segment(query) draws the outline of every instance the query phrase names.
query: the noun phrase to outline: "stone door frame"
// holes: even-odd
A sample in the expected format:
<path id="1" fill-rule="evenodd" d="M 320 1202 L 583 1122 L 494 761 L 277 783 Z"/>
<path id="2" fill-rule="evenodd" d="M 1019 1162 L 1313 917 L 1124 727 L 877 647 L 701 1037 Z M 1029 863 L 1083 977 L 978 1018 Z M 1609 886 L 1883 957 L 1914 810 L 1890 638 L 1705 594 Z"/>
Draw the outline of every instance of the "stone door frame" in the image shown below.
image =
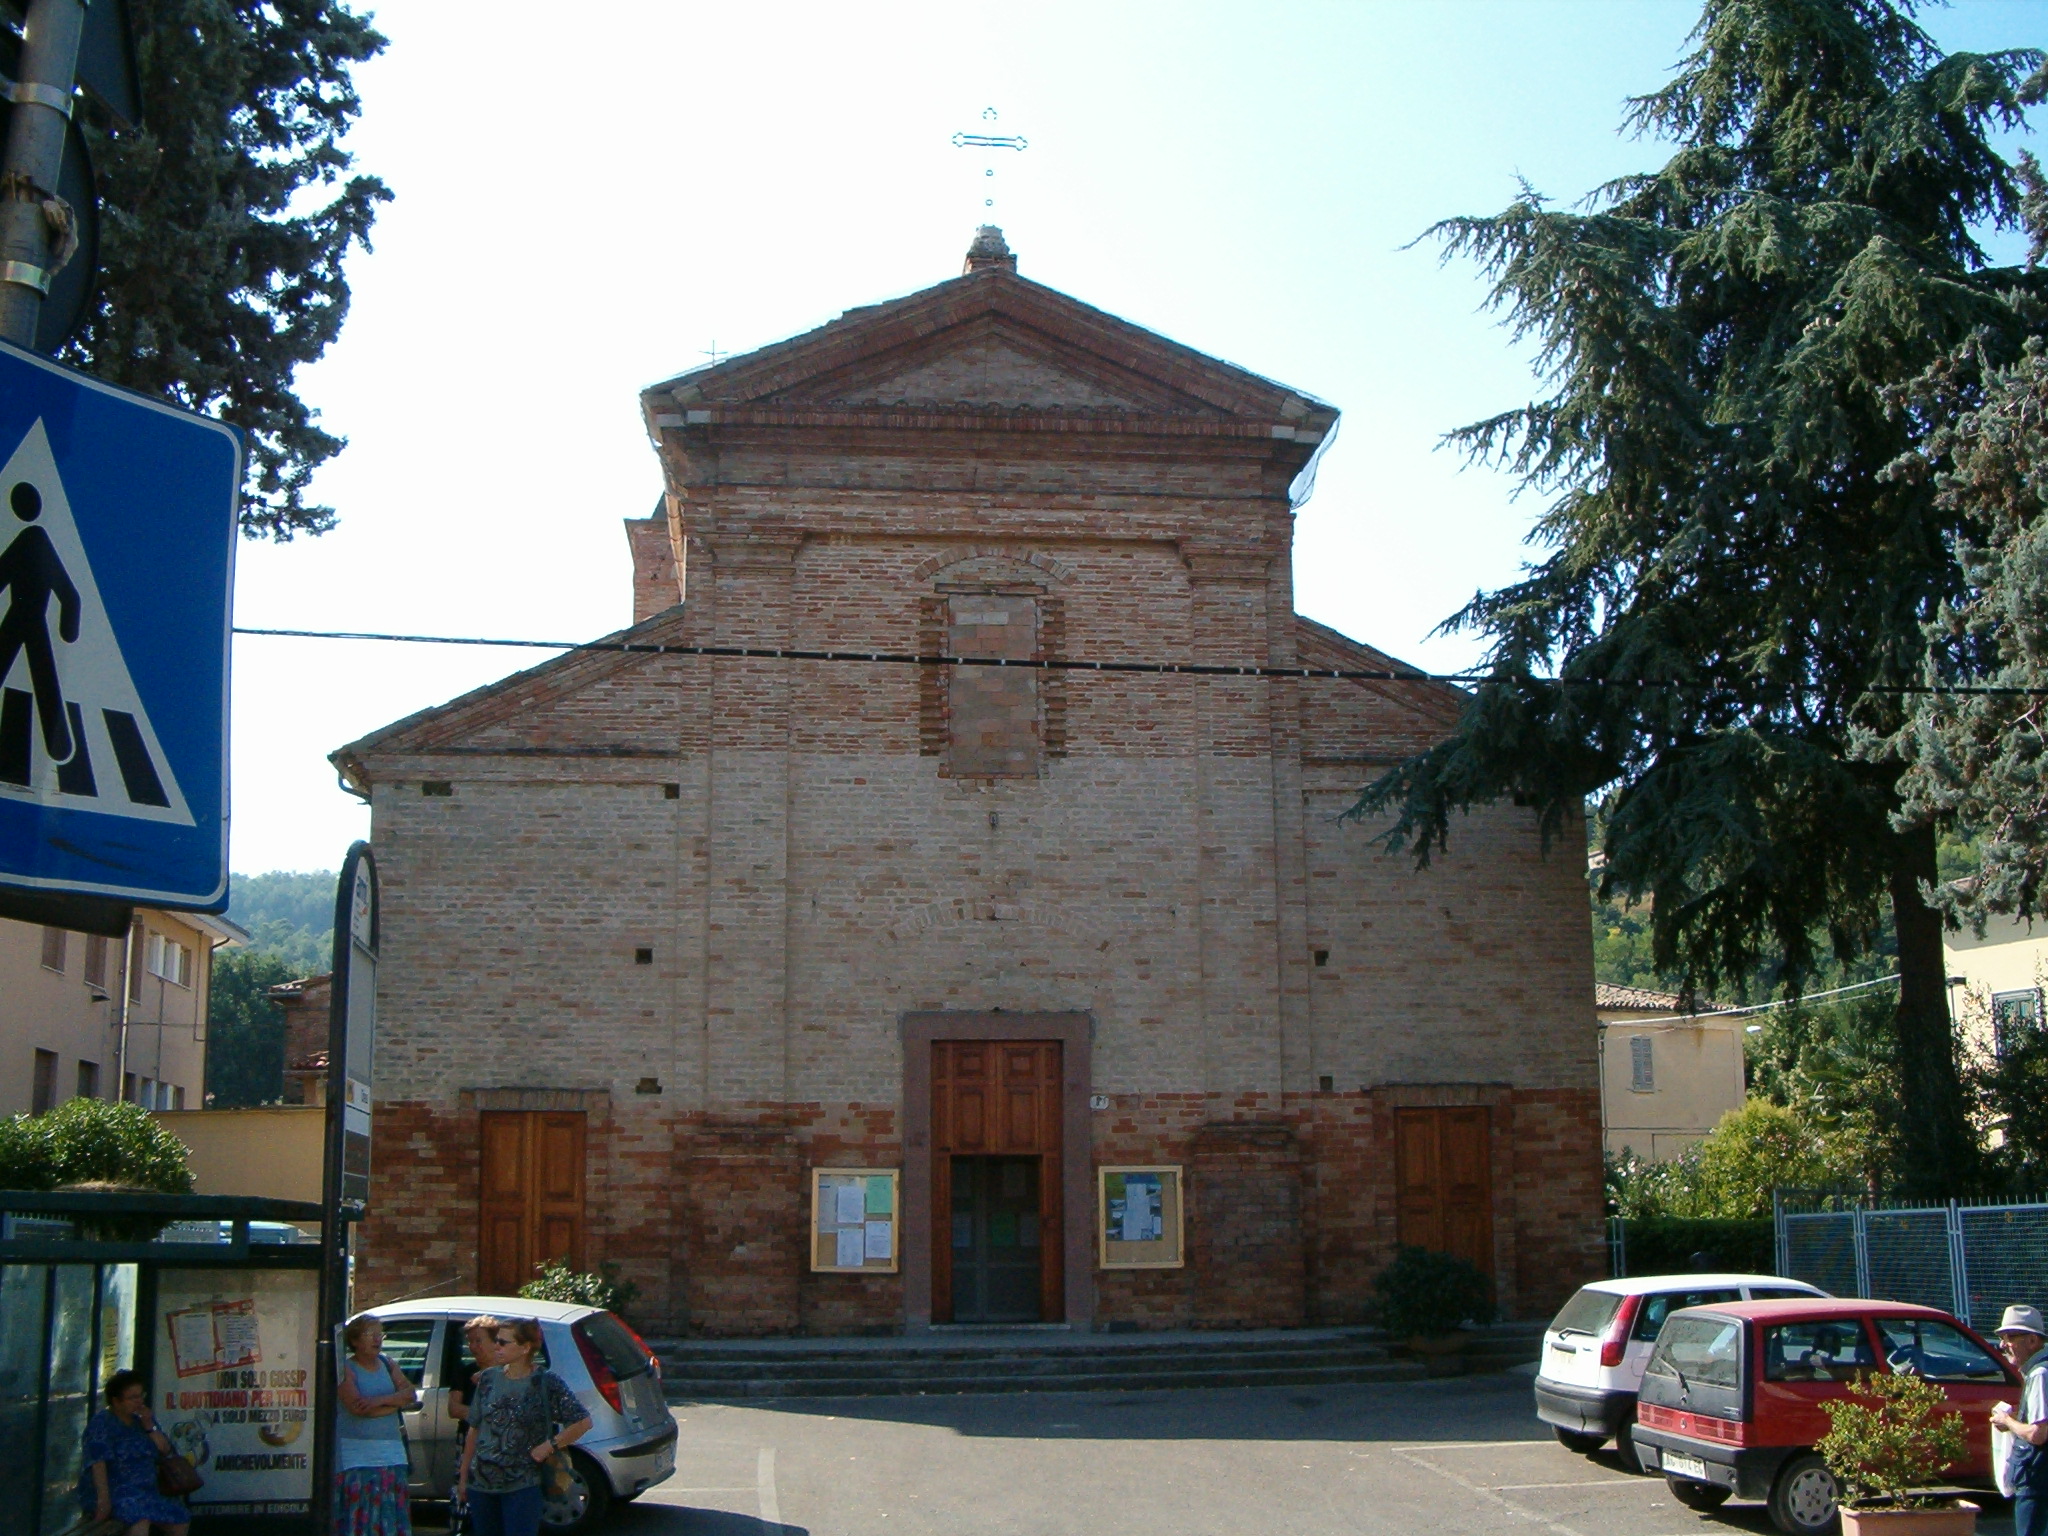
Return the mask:
<path id="1" fill-rule="evenodd" d="M 1094 1316 L 1093 1252 L 1092 1125 L 1088 1104 L 1092 1077 L 1093 1016 L 1086 1012 L 1011 1012 L 997 1011 L 909 1011 L 900 1016 L 903 1053 L 903 1147 L 901 1246 L 906 1332 L 927 1332 L 932 1323 L 932 1044 L 939 1040 L 1005 1041 L 1056 1040 L 1062 1045 L 1061 1120 L 1061 1187 L 1065 1322 L 1079 1329 L 1091 1329 Z"/>

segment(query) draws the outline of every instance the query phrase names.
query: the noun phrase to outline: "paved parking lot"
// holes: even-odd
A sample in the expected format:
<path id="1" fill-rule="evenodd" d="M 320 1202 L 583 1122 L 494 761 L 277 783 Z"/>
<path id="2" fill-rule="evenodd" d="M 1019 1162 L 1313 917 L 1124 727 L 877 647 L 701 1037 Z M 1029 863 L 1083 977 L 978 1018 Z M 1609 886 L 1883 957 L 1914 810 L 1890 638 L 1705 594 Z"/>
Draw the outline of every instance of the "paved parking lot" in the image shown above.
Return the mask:
<path id="1" fill-rule="evenodd" d="M 693 1405 L 675 1409 L 683 1433 L 678 1476 L 620 1514 L 613 1536 L 924 1536 L 1221 1536 L 1428 1532 L 1480 1536 L 1712 1536 L 1771 1531 L 1761 1505 L 1733 1505 L 1704 1516 L 1675 1504 L 1660 1479 L 1627 1476 L 1609 1456 L 1590 1459 L 1566 1453 L 1532 1417 L 1527 1376 L 1513 1374 L 1464 1380 L 1326 1388 L 816 1400 L 752 1407 Z M 1992 1536 L 2011 1531 L 2008 1513 L 1993 1500 L 1978 1528 Z"/>

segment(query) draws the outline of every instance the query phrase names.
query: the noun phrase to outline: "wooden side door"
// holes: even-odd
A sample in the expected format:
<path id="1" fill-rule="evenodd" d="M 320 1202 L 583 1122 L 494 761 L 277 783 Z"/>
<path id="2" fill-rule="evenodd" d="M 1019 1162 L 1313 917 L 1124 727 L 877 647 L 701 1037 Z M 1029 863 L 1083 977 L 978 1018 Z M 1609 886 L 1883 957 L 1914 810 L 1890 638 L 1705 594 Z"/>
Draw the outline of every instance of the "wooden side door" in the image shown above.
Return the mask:
<path id="1" fill-rule="evenodd" d="M 944 1323 L 953 1319 L 953 1210 L 952 1159 L 956 1156 L 1037 1156 L 1038 1165 L 1041 1316 L 1054 1320 L 1064 1317 L 1063 1212 L 1061 1197 L 1061 1103 L 1062 1045 L 1056 1041 L 938 1041 L 933 1043 L 932 1100 L 933 1319 Z"/>
<path id="2" fill-rule="evenodd" d="M 1490 1278 L 1494 1270 L 1491 1227 L 1490 1114 L 1484 1107 L 1404 1108 L 1396 1111 L 1396 1169 L 1399 1242 L 1466 1258 Z"/>
<path id="3" fill-rule="evenodd" d="M 481 1114 L 479 1254 L 479 1288 L 483 1293 L 511 1295 L 531 1278 L 539 1264 L 565 1258 L 573 1268 L 583 1268 L 584 1224 L 585 1115 L 580 1112 L 487 1111 Z"/>

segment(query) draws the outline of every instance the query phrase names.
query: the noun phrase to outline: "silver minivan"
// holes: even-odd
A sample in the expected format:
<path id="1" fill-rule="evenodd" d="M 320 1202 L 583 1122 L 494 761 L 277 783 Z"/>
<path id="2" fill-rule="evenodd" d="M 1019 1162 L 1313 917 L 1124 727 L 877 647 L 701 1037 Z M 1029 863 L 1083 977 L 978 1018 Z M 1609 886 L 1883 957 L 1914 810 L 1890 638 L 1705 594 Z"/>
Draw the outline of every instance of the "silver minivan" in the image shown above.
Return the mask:
<path id="1" fill-rule="evenodd" d="M 569 1450 L 572 1473 L 567 1493 L 550 1487 L 543 1515 L 543 1528 L 556 1534 L 583 1531 L 602 1519 L 615 1501 L 629 1500 L 674 1474 L 678 1431 L 661 1390 L 658 1362 L 637 1334 L 611 1312 L 587 1306 L 494 1296 L 466 1296 L 399 1302 L 367 1310 L 384 1325 L 386 1353 L 420 1389 L 420 1407 L 403 1416 L 410 1454 L 409 1491 L 414 1499 L 447 1500 L 452 1492 L 458 1462 L 457 1422 L 448 1416 L 448 1388 L 476 1368 L 462 1330 L 468 1318 L 487 1312 L 502 1319 L 533 1318 L 542 1326 L 543 1345 L 535 1360 L 557 1374 L 592 1414 L 592 1429 Z"/>

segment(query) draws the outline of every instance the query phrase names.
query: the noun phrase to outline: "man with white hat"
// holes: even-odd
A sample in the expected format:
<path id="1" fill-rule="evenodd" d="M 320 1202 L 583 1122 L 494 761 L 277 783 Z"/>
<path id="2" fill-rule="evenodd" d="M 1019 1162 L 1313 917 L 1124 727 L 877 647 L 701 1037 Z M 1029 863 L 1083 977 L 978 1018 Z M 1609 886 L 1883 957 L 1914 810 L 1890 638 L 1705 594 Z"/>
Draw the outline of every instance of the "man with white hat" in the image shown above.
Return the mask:
<path id="1" fill-rule="evenodd" d="M 2048 1371 L 2048 1355 L 2042 1352 L 2048 1341 L 2048 1324 L 2035 1306 L 2015 1304 L 2007 1307 L 1996 1332 L 2002 1348 L 2024 1376 L 2022 1399 L 2017 1416 L 2004 1403 L 1996 1406 L 1991 1417 L 1992 1429 L 2012 1436 L 2013 1442 L 2005 1467 L 1998 1469 L 2000 1486 L 2012 1496 L 2016 1536 L 2048 1536 L 2048 1449 Z"/>

